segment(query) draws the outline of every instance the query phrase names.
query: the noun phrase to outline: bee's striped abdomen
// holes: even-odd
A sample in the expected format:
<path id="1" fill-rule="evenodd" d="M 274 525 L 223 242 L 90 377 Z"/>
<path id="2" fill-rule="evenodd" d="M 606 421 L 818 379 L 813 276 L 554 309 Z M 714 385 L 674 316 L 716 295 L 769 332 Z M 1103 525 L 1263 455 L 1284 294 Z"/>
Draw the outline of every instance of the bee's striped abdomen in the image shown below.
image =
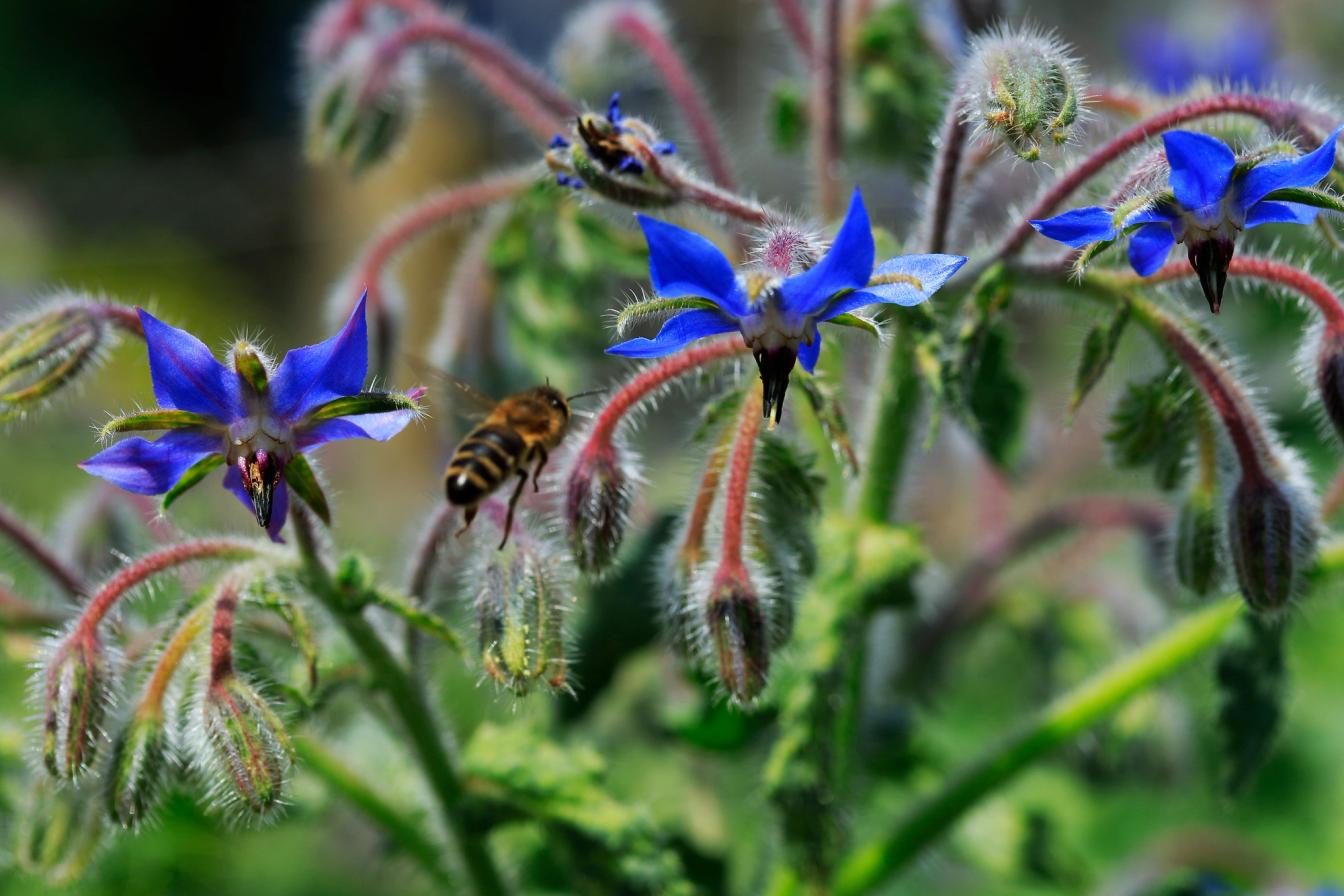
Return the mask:
<path id="1" fill-rule="evenodd" d="M 460 506 L 473 506 L 501 485 L 518 465 L 525 449 L 524 441 L 518 433 L 499 425 L 487 423 L 472 430 L 458 447 L 446 472 L 446 491 L 448 502 Z"/>

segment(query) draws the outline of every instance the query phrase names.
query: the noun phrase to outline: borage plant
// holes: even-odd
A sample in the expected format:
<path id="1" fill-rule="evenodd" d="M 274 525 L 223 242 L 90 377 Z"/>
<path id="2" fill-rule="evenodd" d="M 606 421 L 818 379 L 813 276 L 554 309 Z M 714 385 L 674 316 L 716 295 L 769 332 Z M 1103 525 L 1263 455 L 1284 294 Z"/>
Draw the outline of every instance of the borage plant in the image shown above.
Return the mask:
<path id="1" fill-rule="evenodd" d="M 1211 320 L 1187 312 L 1193 281 L 1216 313 L 1232 278 L 1227 319 L 1253 315 L 1262 283 L 1307 301 L 1322 320 L 1301 335 L 1313 399 L 1344 435 L 1344 307 L 1330 284 L 1249 229 L 1268 224 L 1313 224 L 1334 243 L 1339 115 L 1319 100 L 1198 83 L 1173 96 L 1090 83 L 1062 40 L 1029 27 L 997 26 L 943 58 L 907 4 L 773 3 L 799 71 L 770 98 L 771 136 L 812 187 L 766 203 L 740 191 L 749 155 L 725 139 L 663 13 L 648 4 L 595 3 L 574 15 L 555 45 L 556 82 L 499 41 L 424 0 L 336 0 L 316 12 L 301 41 L 309 151 L 359 174 L 392 160 L 444 52 L 533 137 L 531 162 L 430 195 L 385 224 L 332 293 L 344 326 L 329 340 L 271 360 L 241 340 L 222 363 L 195 337 L 119 303 L 62 296 L 9 323 L 0 339 L 0 411 L 21 417 L 86 373 L 120 333 L 144 340 L 158 408 L 114 417 L 102 436 L 148 431 L 105 448 L 80 466 L 135 495 L 163 494 L 163 509 L 217 467 L 270 537 L 181 537 L 156 517 L 153 546 L 95 585 L 11 512 L 0 513 L 0 529 L 80 606 L 42 651 L 34 682 L 42 776 L 20 829 L 19 858 L 57 878 L 79 872 L 105 823 L 140 829 L 172 785 L 187 779 L 236 819 L 271 819 L 290 797 L 296 765 L 348 800 L 441 886 L 481 893 L 871 892 L 908 873 L 915 891 L 955 887 L 945 867 L 912 867 L 977 807 L 1014 813 L 1027 831 L 1021 864 L 1062 892 L 1100 874 L 1135 875 L 1132 865 L 1061 871 L 1050 813 L 1019 808 L 1000 789 L 1089 730 L 1141 777 L 1153 740 L 1103 723 L 1177 670 L 1218 649 L 1219 730 L 1230 788 L 1244 788 L 1268 753 L 1283 716 L 1285 634 L 1299 601 L 1344 562 L 1344 546 L 1323 534 L 1344 488 L 1319 503 L 1313 481 Z M 309 451 L 337 438 L 391 439 L 429 404 L 452 408 L 452 392 L 366 390 L 367 371 L 393 372 L 407 355 L 425 355 L 451 373 L 518 387 L 611 385 L 564 437 L 559 462 L 526 490 L 513 537 L 496 549 L 513 512 L 494 494 L 468 534 L 426 468 L 422 529 L 407 543 L 405 587 L 390 586 L 356 553 L 335 558 L 319 524 L 333 516 Z M 998 600 L 1003 569 L 1060 532 L 1132 531 L 1154 546 L 1156 602 L 1060 607 L 1047 570 L 1019 601 Z M 1105 440 L 1118 467 L 1150 467 L 1165 498 L 1080 494 L 1006 527 L 1003 512 L 1069 472 L 1062 431 L 1100 446 L 1086 400 L 1121 351 L 1135 324 L 1155 344 L 1118 395 Z M 472 223 L 429 341 L 400 327 L 406 305 L 393 263 L 416 238 L 468 218 Z M 1086 299 L 1105 313 L 1085 336 L 1067 411 L 1031 418 L 1013 332 L 1027 326 L 1045 405 L 1060 396 L 1047 377 L 1059 325 Z M 371 782 L 360 718 L 388 725 L 442 816 L 442 831 Z M 940 83 L 947 95 L 917 216 L 895 213 L 889 177 L 848 194 L 846 150 L 898 168 L 921 156 Z M 504 484 L 522 461 L 517 419 L 502 411 L 474 454 L 480 492 Z M 600 82 L 610 59 L 639 87 L 647 69 L 665 93 L 672 126 L 658 129 Z M 436 705 L 472 700 L 453 668 L 500 685 L 460 751 Z M 960 500 L 983 502 L 974 552 L 957 575 L 939 572 Z M 118 612 L 137 589 L 190 565 L 211 567 L 149 613 Z M 966 761 L 958 756 L 988 732 L 954 737 L 955 707 L 1000 720 L 1010 704 L 1016 725 Z M 1259 886 L 1271 872 L 1207 852 L 1186 870 Z M 46 606 L 5 590 L 0 606 L 10 624 L 38 630 L 56 622 Z M 1002 865 L 961 831 L 952 837 L 976 881 Z M 1087 787 L 1105 759 L 1072 748 L 1058 765 Z M 237 638 L 239 613 L 279 619 L 253 641 Z M 1092 582 L 1089 557 L 1073 556 L 1066 579 Z M 510 337 L 509 358 L 492 356 L 486 328 Z M 987 661 L 996 697 L 974 702 Z M 1041 649 L 984 642 L 994 629 Z M 1061 691 L 1035 710 L 1023 688 Z M 1127 236 L 1129 268 L 1105 251 Z M 335 712 L 351 684 L 367 698 Z M 646 276 L 652 291 L 618 300 Z"/>

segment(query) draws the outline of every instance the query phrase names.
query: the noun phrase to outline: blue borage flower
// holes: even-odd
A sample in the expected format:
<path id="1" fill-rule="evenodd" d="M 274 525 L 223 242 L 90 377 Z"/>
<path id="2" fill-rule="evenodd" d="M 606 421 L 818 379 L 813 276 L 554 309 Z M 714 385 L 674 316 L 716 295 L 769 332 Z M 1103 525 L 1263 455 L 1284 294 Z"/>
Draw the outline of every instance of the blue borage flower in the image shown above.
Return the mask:
<path id="1" fill-rule="evenodd" d="M 1168 190 L 1140 196 L 1112 211 L 1097 205 L 1073 210 L 1048 219 L 1030 221 L 1041 234 L 1075 248 L 1086 248 L 1083 258 L 1088 260 L 1124 234 L 1132 233 L 1128 253 L 1133 270 L 1147 277 L 1161 267 L 1175 243 L 1184 243 L 1212 312 L 1219 310 L 1237 232 L 1269 223 L 1311 223 L 1321 207 L 1336 208 L 1338 199 L 1311 188 L 1333 169 L 1339 128 L 1311 153 L 1288 159 L 1274 153 L 1260 153 L 1239 161 L 1227 144 L 1207 134 L 1171 130 L 1162 135 L 1170 173 Z"/>
<path id="2" fill-rule="evenodd" d="M 138 309 L 145 335 L 153 389 L 160 408 L 114 419 L 101 430 L 104 438 L 124 432 L 164 431 L 156 440 L 132 438 L 120 441 L 80 464 L 81 469 L 139 494 L 165 494 L 164 507 L 216 468 L 228 464 L 223 484 L 253 510 L 257 521 L 275 541 L 287 515 L 290 488 L 325 521 L 330 521 L 325 497 L 303 453 L 321 444 L 342 439 L 363 438 L 385 441 L 401 431 L 419 412 L 420 389 L 407 393 L 362 391 L 368 363 L 364 297 L 338 334 L 321 343 L 289 351 L 274 368 L 261 352 L 246 342 L 238 342 L 228 356 L 229 365 L 220 363 L 199 339 Z"/>
<path id="3" fill-rule="evenodd" d="M 1189 33 L 1175 29 L 1169 21 L 1149 20 L 1132 29 L 1126 41 L 1127 54 L 1136 73 L 1154 90 L 1168 94 L 1183 91 L 1199 78 L 1212 78 L 1257 90 L 1274 80 L 1277 38 L 1273 19 L 1243 8 L 1227 16 L 1225 24 L 1203 41 L 1195 41 Z"/>
<path id="4" fill-rule="evenodd" d="M 681 300 L 668 306 L 684 309 L 667 320 L 653 339 L 638 337 L 608 348 L 608 353 L 637 358 L 663 357 L 700 338 L 737 330 L 756 357 L 763 385 L 764 414 L 778 422 L 789 377 L 796 360 L 811 374 L 821 349 L 820 322 L 853 322 L 842 318 L 859 308 L 880 303 L 913 306 L 928 300 L 967 260 L 962 256 L 938 254 L 899 256 L 874 267 L 874 244 L 870 222 L 859 191 L 855 191 L 846 217 L 830 249 L 813 266 L 787 277 L 762 268 L 750 268 L 739 274 L 716 247 L 700 235 L 643 215 L 637 216 L 648 243 L 651 281 L 660 300 Z"/>
<path id="5" fill-rule="evenodd" d="M 645 166 L 639 157 L 644 149 L 663 156 L 676 154 L 676 144 L 658 138 L 656 131 L 643 120 L 625 116 L 620 107 L 620 92 L 611 95 L 605 117 L 594 113 L 584 113 L 577 116 L 573 136 L 582 145 L 582 154 L 599 165 L 604 173 L 639 178 L 645 174 Z M 572 140 L 561 134 L 555 134 L 548 143 L 547 161 L 554 171 L 558 184 L 580 190 L 586 185 L 581 165 L 576 165 L 576 158 L 571 152 Z M 580 168 L 577 176 L 572 168 Z"/>

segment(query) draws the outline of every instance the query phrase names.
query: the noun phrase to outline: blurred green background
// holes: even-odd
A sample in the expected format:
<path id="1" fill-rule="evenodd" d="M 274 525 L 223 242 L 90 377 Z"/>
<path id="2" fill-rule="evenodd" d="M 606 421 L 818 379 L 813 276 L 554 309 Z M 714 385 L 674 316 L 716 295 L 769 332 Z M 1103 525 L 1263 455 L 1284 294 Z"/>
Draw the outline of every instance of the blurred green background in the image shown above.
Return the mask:
<path id="1" fill-rule="evenodd" d="M 436 66 L 427 108 L 395 162 L 356 182 L 304 163 L 294 46 L 311 6 L 295 2 L 195 5 L 154 1 L 8 0 L 0 6 L 0 308 L 17 310 L 64 286 L 144 305 L 220 347 L 238 332 L 265 338 L 275 350 L 319 339 L 328 329 L 328 292 L 384 216 L 433 186 L 469 177 L 504 158 L 528 158 L 536 149 L 449 66 Z M 1247 863 L 1304 886 L 1344 878 L 1344 711 L 1344 606 L 1323 586 L 1304 604 L 1288 639 L 1289 696 L 1279 745 L 1261 773 L 1238 798 L 1225 797 L 1218 778 L 1212 660 L 1196 666 L 985 804 L 891 893 L 1135 893 L 1123 883 L 1173 853 Z M 483 720 L 527 726 L 600 749 L 615 793 L 666 823 L 706 890 L 758 893 L 774 820 L 758 779 L 769 722 L 714 707 L 657 644 L 639 571 L 589 597 L 576 619 L 580 656 L 594 657 L 578 698 L 498 695 L 455 661 L 434 664 L 433 690 L 463 739 Z M 1168 615 L 1135 539 L 1085 539 L 1020 566 L 1005 582 L 996 620 L 958 643 L 935 701 L 912 706 L 877 663 L 871 684 L 889 708 L 868 726 L 865 755 L 873 802 L 854 817 L 856 831 L 875 831 L 924 786 L 1034 707 L 1151 634 Z M 987 471 L 953 430 L 917 464 L 908 516 L 927 529 L 944 581 L 990 532 L 1078 491 L 1149 491 L 1146 476 L 1111 472 L 1100 433 L 1119 383 L 1152 369 L 1155 356 L 1135 339 L 1071 428 L 1063 427 L 1072 367 L 1092 312 L 1024 300 L 1016 311 L 1020 354 L 1035 392 L 1024 461 L 1008 484 Z M 72 892 L 88 894 L 344 894 L 433 892 L 433 886 L 358 816 L 301 773 L 286 817 L 263 831 L 224 826 L 183 789 L 151 832 L 113 839 Z M 780 102 L 797 76 L 784 61 L 785 38 L 762 0 L 684 0 L 666 6 L 756 193 L 795 208 L 803 199 Z M 142 348 L 125 344 L 78 395 L 6 430 L 0 446 L 0 498 L 41 528 L 59 535 L 101 490 L 72 466 L 94 450 L 93 429 L 108 414 L 152 401 Z M 438 477 L 454 424 L 436 419 L 381 448 L 345 442 L 322 455 L 337 511 L 333 539 L 370 555 L 396 582 L 412 532 L 439 500 Z M 1318 481 L 1327 481 L 1340 460 L 1290 370 L 1306 314 L 1241 285 L 1215 328 L 1246 355 L 1290 442 L 1307 454 Z M 1061 1 L 1009 5 L 1074 42 L 1098 80 L 1134 76 L 1125 36 L 1152 19 L 1215 45 L 1234 3 L 1081 4 Z M 1336 47 L 1344 32 L 1344 5 L 1325 0 L 1240 5 L 1270 33 L 1279 80 L 1329 91 L 1344 84 Z M 28 812 L 24 749 L 33 728 L 22 694 L 36 642 L 26 633 L 0 633 L 0 843 L 8 843 Z M 421 807 L 427 799 L 354 693 L 338 699 L 328 723 L 339 752 L 398 803 Z M 908 232 L 925 135 L 910 132 L 894 156 L 857 138 L 851 170 L 889 230 Z M 570 3 L 556 0 L 474 0 L 466 14 L 541 61 Z M 465 226 L 419 246 L 400 268 L 412 334 L 435 325 L 438 299 Z M 233 498 L 209 483 L 175 506 L 171 522 L 187 531 L 250 531 Z M 690 463 L 673 449 L 650 453 L 661 474 L 638 515 L 650 525 L 683 494 Z M 624 67 L 584 88 L 591 103 L 616 86 L 668 123 L 653 80 Z M 646 443 L 680 445 L 693 404 L 675 397 L 657 415 Z M 14 870 L 0 845 L 0 894 L 44 894 L 54 884 Z M 24 561 L 0 547 L 0 566 L 19 589 L 58 602 Z M 593 325 L 633 284 L 590 299 Z M 929 3 L 925 14 L 956 41 L 944 4 Z M 602 380 L 623 368 L 603 361 L 586 374 Z M 147 616 L 172 594 L 137 606 Z M 1326 256 L 1316 267 L 1338 274 L 1338 261 Z M 550 347 L 510 345 L 521 357 Z"/>

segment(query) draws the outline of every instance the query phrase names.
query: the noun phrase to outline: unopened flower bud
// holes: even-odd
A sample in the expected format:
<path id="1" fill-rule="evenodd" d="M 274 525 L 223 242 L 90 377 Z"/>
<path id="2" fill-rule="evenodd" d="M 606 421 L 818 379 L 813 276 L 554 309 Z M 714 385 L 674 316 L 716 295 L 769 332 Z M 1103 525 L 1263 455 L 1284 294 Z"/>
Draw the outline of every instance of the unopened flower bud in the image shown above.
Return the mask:
<path id="1" fill-rule="evenodd" d="M 1334 328 L 1327 328 L 1323 335 L 1317 359 L 1317 385 L 1321 402 L 1337 433 L 1344 439 L 1344 332 Z"/>
<path id="2" fill-rule="evenodd" d="M 136 714 L 114 742 L 104 784 L 109 816 L 123 828 L 134 829 L 142 825 L 159 800 L 166 776 L 168 761 L 164 721 L 161 711 Z"/>
<path id="3" fill-rule="evenodd" d="M 78 879 L 98 851 L 104 828 L 101 816 L 88 788 L 63 787 L 49 780 L 39 779 L 35 784 L 26 810 L 18 814 L 19 822 L 15 855 L 18 866 L 30 874 L 40 875 L 50 884 L 60 886 Z"/>
<path id="4" fill-rule="evenodd" d="M 625 535 L 632 495 L 632 480 L 634 476 L 634 462 L 627 447 L 613 439 L 592 438 L 581 448 L 568 475 L 564 518 L 571 552 L 580 570 L 588 575 L 605 571 L 615 558 Z"/>
<path id="5" fill-rule="evenodd" d="M 1072 137 L 1079 117 L 1080 99 L 1084 91 L 1084 78 L 1081 66 L 1061 39 L 1032 28 L 1003 29 L 977 38 L 971 49 L 970 59 L 960 86 L 965 122 L 998 140 L 1026 162 L 1039 160 L 1043 147 L 1067 143 Z"/>
<path id="6" fill-rule="evenodd" d="M 1257 611 L 1270 613 L 1282 610 L 1299 590 L 1300 580 L 1314 550 L 1315 538 L 1314 514 L 1292 487 L 1262 475 L 1247 475 L 1239 482 L 1230 500 L 1227 519 L 1229 544 L 1240 590 L 1250 607 Z"/>
<path id="7" fill-rule="evenodd" d="M 1185 587 L 1202 596 L 1207 596 L 1218 586 L 1222 578 L 1219 546 L 1221 535 L 1215 495 L 1213 489 L 1197 487 L 1190 492 L 1181 508 L 1176 522 L 1175 541 L 1175 564 L 1178 581 Z"/>
<path id="8" fill-rule="evenodd" d="M 234 675 L 230 674 L 208 685 L 201 706 L 201 730 L 204 735 L 209 769 L 219 791 L 247 812 L 260 816 L 268 814 L 279 802 L 291 761 L 291 748 L 288 735 L 279 717 L 254 689 Z"/>
<path id="9" fill-rule="evenodd" d="M 56 645 L 45 665 L 43 674 L 44 718 L 42 750 L 44 765 L 52 776 L 62 780 L 73 780 L 91 765 L 102 737 L 101 725 L 113 690 L 111 664 L 96 635 L 77 630 Z"/>
<path id="10" fill-rule="evenodd" d="M 734 700 L 740 703 L 750 703 L 766 685 L 770 659 L 770 639 L 764 607 L 745 570 L 720 569 L 715 575 L 705 610 L 710 641 L 717 664 L 719 679 Z"/>
<path id="11" fill-rule="evenodd" d="M 503 549 L 474 552 L 485 555 L 485 565 L 474 582 L 482 667 L 488 677 L 522 697 L 538 683 L 550 689 L 564 689 L 567 678 L 564 626 L 566 612 L 574 597 L 571 566 L 547 541 L 522 532 Z"/>
<path id="12" fill-rule="evenodd" d="M 340 160 L 354 176 L 384 160 L 401 140 L 418 105 L 422 76 L 418 54 L 407 52 L 401 47 L 382 48 L 381 38 L 391 30 L 393 19 L 363 12 L 358 19 L 326 7 L 314 17 L 304 48 L 304 75 L 307 130 L 306 148 L 309 156 L 318 162 Z"/>
<path id="13" fill-rule="evenodd" d="M 557 135 L 550 143 L 545 157 L 559 184 L 579 188 L 586 187 L 613 201 L 636 208 L 662 208 L 676 203 L 681 197 L 677 188 L 660 176 L 665 165 L 674 165 L 675 146 L 661 139 L 653 128 L 641 119 L 626 116 L 620 111 L 619 94 L 613 94 L 605 117 L 591 112 L 578 115 L 573 133 L 567 136 Z"/>
<path id="14" fill-rule="evenodd" d="M 94 367 L 117 340 L 117 327 L 135 328 L 134 314 L 128 309 L 78 296 L 64 296 L 28 313 L 10 319 L 0 326 L 0 421 L 23 415 L 77 380 L 81 375 Z"/>

